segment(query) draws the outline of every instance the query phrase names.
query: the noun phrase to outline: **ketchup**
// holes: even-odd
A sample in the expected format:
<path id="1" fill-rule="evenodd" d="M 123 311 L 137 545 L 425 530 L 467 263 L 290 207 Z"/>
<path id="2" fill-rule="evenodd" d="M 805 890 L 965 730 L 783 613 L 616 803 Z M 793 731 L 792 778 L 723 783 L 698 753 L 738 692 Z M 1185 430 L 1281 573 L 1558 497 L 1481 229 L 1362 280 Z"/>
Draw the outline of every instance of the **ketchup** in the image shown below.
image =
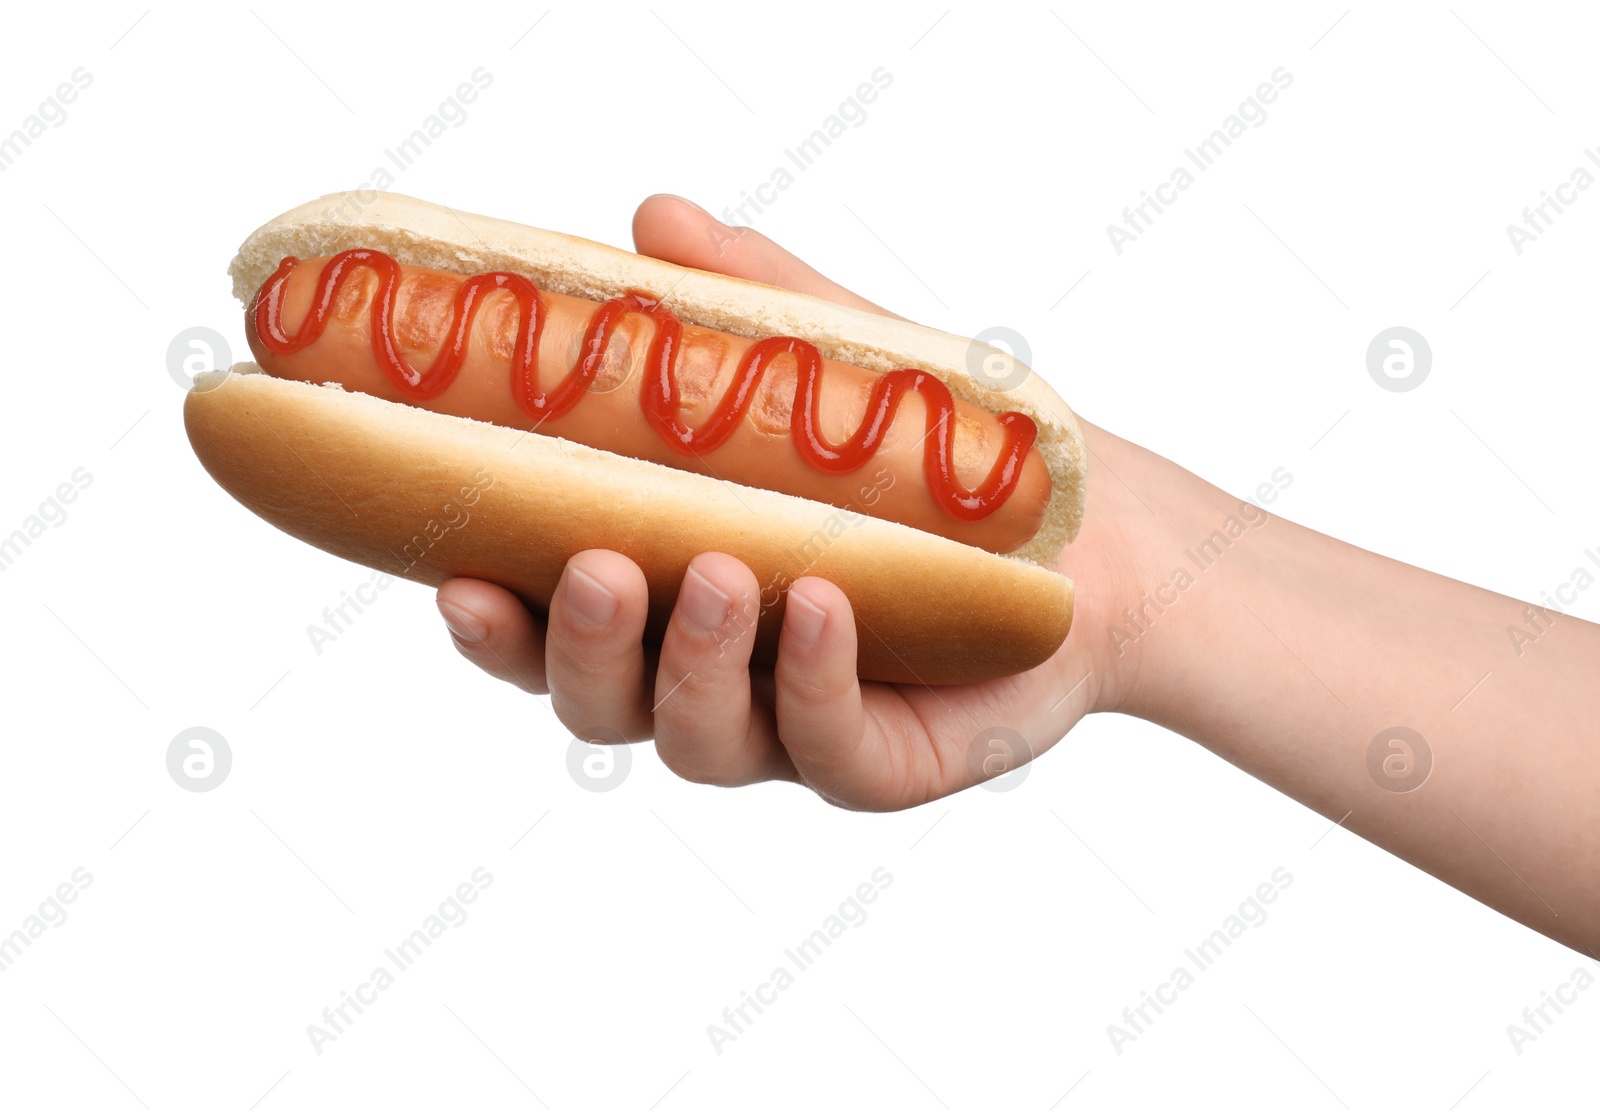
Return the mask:
<path id="1" fill-rule="evenodd" d="M 283 292 L 299 259 L 287 256 L 258 293 L 253 309 L 256 332 L 263 346 L 274 355 L 292 354 L 317 341 L 328 322 L 341 284 L 358 268 L 371 268 L 381 283 L 370 314 L 373 355 L 398 392 L 413 401 L 430 400 L 447 390 L 462 366 L 474 318 L 487 294 L 508 290 L 519 303 L 519 329 L 511 360 L 513 396 L 522 411 L 539 423 L 562 416 L 576 406 L 598 374 L 613 331 L 626 313 L 644 313 L 656 327 L 647 349 L 641 403 L 648 422 L 667 445 L 687 455 L 703 456 L 724 443 L 748 410 L 764 373 L 781 354 L 794 357 L 798 377 L 790 427 L 799 455 L 816 470 L 840 475 L 860 468 L 878 449 L 906 392 L 919 391 L 925 402 L 924 472 L 932 497 L 951 518 L 972 523 L 986 518 L 1007 500 L 1020 480 L 1024 459 L 1038 437 L 1035 422 L 1019 412 L 1005 412 L 996 417 L 1005 432 L 1000 454 L 983 483 L 969 490 L 955 479 L 952 468 L 955 429 L 952 393 L 939 379 L 923 371 L 902 368 L 884 374 L 873 386 L 862 425 L 843 443 L 833 444 L 820 432 L 818 386 L 823 359 L 814 345 L 795 337 L 769 337 L 751 345 L 716 410 L 698 430 L 682 421 L 676 370 L 683 324 L 658 298 L 635 290 L 601 304 L 590 319 L 576 363 L 561 381 L 547 392 L 539 384 L 537 351 L 546 311 L 539 291 L 526 277 L 502 271 L 469 276 L 458 290 L 446 340 L 425 372 L 416 370 L 399 352 L 394 320 L 401 265 L 382 251 L 359 248 L 333 255 L 322 269 L 308 315 L 292 337 L 283 326 Z"/>

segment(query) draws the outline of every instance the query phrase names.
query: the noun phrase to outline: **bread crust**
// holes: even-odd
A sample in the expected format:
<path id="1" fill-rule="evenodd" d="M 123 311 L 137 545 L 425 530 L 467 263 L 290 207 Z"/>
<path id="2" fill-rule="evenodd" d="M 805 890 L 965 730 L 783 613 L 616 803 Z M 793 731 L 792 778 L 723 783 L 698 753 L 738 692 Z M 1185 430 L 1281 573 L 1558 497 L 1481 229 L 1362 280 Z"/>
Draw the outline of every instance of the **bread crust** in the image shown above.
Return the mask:
<path id="1" fill-rule="evenodd" d="M 859 675 L 865 679 L 934 685 L 967 683 L 1019 673 L 1046 660 L 1065 640 L 1073 615 L 1073 585 L 1053 565 L 1082 522 L 1085 454 L 1075 417 L 1047 383 L 1018 363 L 1004 391 L 969 372 L 983 352 L 967 339 L 768 286 L 676 266 L 585 240 L 380 192 L 351 192 L 310 202 L 269 221 L 246 240 L 230 267 L 235 294 L 247 304 L 284 255 L 321 256 L 360 246 L 380 249 L 406 264 L 467 273 L 517 271 L 544 289 L 601 301 L 631 287 L 660 294 L 682 321 L 753 338 L 782 334 L 805 337 L 827 357 L 874 371 L 911 367 L 934 373 L 959 397 L 993 412 L 1020 410 L 1034 418 L 1053 486 L 1044 526 L 1027 544 L 1006 557 L 870 516 L 875 482 L 863 467 L 860 505 L 852 511 L 575 444 L 323 386 L 270 377 L 250 363 L 199 378 L 185 402 L 186 431 L 202 464 L 231 495 L 277 527 L 338 556 L 434 586 L 453 576 L 474 576 L 506 586 L 536 610 L 546 608 L 567 559 L 584 548 L 610 548 L 636 560 L 650 585 L 648 639 L 659 642 L 689 560 L 701 551 L 724 551 L 746 562 L 758 579 L 761 603 L 737 604 L 720 632 L 726 640 L 753 626 L 756 664 L 773 663 L 787 585 L 803 574 L 825 577 L 845 591 L 857 619 Z"/>
<path id="2" fill-rule="evenodd" d="M 736 604 L 719 635 L 730 640 L 754 624 L 756 664 L 773 664 L 787 583 L 805 574 L 835 582 L 850 600 L 858 631 L 858 673 L 863 679 L 932 685 L 969 683 L 1024 671 L 1046 660 L 1067 636 L 1073 613 L 1073 584 L 1061 574 L 858 512 L 678 470 L 550 437 L 446 415 L 332 387 L 274 378 L 242 363 L 232 373 L 203 374 L 185 400 L 185 424 L 193 448 L 212 478 L 254 513 L 301 540 L 355 562 L 434 586 L 460 575 L 505 585 L 533 609 L 546 609 L 567 559 L 586 548 L 612 548 L 639 563 L 650 589 L 648 639 L 659 642 L 689 560 L 705 550 L 732 553 L 752 569 L 763 592 L 760 604 Z"/>

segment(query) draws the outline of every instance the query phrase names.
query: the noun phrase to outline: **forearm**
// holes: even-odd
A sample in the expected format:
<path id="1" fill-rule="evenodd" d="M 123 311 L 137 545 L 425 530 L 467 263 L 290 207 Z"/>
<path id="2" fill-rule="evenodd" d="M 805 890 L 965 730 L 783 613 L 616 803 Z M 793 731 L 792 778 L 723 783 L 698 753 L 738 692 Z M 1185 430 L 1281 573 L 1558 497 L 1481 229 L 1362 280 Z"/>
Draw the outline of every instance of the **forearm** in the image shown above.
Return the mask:
<path id="1" fill-rule="evenodd" d="M 1140 661 L 1122 709 L 1175 730 L 1336 821 L 1519 921 L 1592 955 L 1600 941 L 1600 628 L 1371 553 L 1252 508 L 1156 457 L 1141 463 L 1131 453 L 1120 472 L 1146 480 L 1144 498 L 1157 512 L 1143 568 L 1154 587 L 1138 589 L 1119 654 Z M 1412 757 L 1384 731 L 1398 727 L 1416 733 L 1425 745 Z"/>

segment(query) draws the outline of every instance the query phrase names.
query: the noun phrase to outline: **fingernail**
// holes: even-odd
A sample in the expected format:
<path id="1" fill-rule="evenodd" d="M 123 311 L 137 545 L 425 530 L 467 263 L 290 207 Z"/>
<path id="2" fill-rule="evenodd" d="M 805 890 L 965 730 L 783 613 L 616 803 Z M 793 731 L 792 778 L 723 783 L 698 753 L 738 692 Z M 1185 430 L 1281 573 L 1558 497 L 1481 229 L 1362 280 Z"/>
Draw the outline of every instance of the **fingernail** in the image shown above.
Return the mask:
<path id="1" fill-rule="evenodd" d="M 579 569 L 569 568 L 570 577 L 567 587 L 567 602 L 572 612 L 588 625 L 598 627 L 609 623 L 616 613 L 619 601 L 611 592 L 596 580 Z"/>
<path id="2" fill-rule="evenodd" d="M 783 626 L 792 637 L 806 644 L 814 643 L 820 636 L 827 616 L 825 611 L 815 602 L 795 591 L 788 592 Z"/>
<path id="3" fill-rule="evenodd" d="M 679 603 L 687 620 L 695 627 L 708 632 L 715 631 L 725 621 L 732 600 L 696 570 L 691 567 L 687 572 L 680 592 Z"/>
<path id="4" fill-rule="evenodd" d="M 486 637 L 488 630 L 487 625 L 477 615 L 439 600 L 437 606 L 449 630 L 461 641 L 474 644 L 480 642 Z"/>
<path id="5" fill-rule="evenodd" d="M 688 205 L 708 217 L 712 216 L 708 210 L 692 200 L 681 196 L 669 193 L 661 196 L 675 199 Z"/>

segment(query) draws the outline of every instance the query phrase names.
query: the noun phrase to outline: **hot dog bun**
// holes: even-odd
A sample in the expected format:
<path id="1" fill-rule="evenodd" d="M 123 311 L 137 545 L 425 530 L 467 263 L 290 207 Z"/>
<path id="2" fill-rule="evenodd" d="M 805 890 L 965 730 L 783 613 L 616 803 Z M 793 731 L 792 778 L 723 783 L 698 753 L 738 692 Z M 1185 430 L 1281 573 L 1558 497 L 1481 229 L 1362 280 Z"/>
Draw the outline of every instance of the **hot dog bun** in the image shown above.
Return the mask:
<path id="1" fill-rule="evenodd" d="M 852 511 L 570 443 L 350 392 L 266 376 L 248 363 L 200 378 L 186 400 L 185 421 L 195 452 L 215 479 L 246 506 L 285 531 L 335 554 L 432 585 L 463 574 L 507 585 L 533 607 L 545 607 L 567 558 L 585 548 L 614 548 L 639 562 L 651 587 L 650 637 L 659 638 L 690 557 L 707 549 L 733 553 L 751 566 L 764 592 L 760 620 L 729 619 L 730 632 L 754 624 L 757 661 L 771 664 L 786 585 L 804 573 L 831 579 L 847 593 L 858 619 L 859 673 L 867 679 L 934 685 L 975 681 L 1017 673 L 1046 659 L 1065 637 L 1072 617 L 1073 585 L 1052 569 L 1061 549 L 1077 532 L 1083 513 L 1084 450 L 1074 416 L 1042 378 L 1019 367 L 1022 384 L 1002 392 L 969 373 L 970 340 L 767 286 L 675 266 L 585 240 L 377 191 L 325 196 L 274 219 L 248 237 L 231 266 L 235 295 L 247 303 L 285 256 L 314 257 L 361 246 L 380 249 L 406 264 L 465 273 L 499 270 L 523 274 L 544 290 L 602 301 L 630 288 L 661 293 L 683 322 L 755 338 L 781 334 L 806 338 L 829 358 L 871 370 L 918 368 L 938 376 L 956 397 L 995 412 L 1022 411 L 1035 420 L 1051 479 L 1051 498 L 1042 529 L 1021 548 L 1002 556 L 870 516 L 873 464 L 862 468 L 863 503 Z"/>

